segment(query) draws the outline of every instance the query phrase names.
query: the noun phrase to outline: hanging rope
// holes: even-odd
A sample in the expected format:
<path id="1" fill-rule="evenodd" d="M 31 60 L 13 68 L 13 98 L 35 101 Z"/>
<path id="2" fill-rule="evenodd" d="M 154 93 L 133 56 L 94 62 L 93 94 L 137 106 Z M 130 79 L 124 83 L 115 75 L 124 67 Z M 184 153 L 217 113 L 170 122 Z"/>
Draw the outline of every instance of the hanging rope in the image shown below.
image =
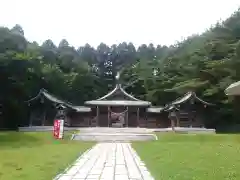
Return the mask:
<path id="1" fill-rule="evenodd" d="M 119 112 L 119 113 L 111 111 L 110 107 L 109 110 L 111 119 L 112 118 L 118 120 L 123 123 L 124 123 L 125 115 L 127 111 L 128 113 L 128 109 L 122 112 Z"/>
<path id="2" fill-rule="evenodd" d="M 122 112 L 116 113 L 118 112 L 114 112 L 109 109 L 110 113 L 118 115 L 124 114 L 129 110 L 126 110 Z"/>

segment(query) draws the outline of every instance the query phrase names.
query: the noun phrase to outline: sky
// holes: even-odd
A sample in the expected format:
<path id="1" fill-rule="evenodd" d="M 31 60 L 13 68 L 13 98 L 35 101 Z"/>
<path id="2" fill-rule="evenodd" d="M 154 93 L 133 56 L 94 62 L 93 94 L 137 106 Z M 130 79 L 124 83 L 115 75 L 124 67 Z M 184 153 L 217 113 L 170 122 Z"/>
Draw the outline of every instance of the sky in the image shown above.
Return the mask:
<path id="1" fill-rule="evenodd" d="M 224 20 L 240 7 L 240 0 L 0 0 L 0 26 L 5 26 L 11 28 L 16 24 L 20 24 L 24 28 L 25 37 L 30 41 L 36 41 L 41 44 L 47 39 L 51 39 L 57 46 L 63 38 L 67 39 L 70 45 L 77 47 L 81 46 L 87 43 L 95 47 L 103 42 L 108 45 L 117 44 L 123 42 L 132 42 L 135 46 L 152 43 L 155 45 L 159 44 L 164 45 L 170 45 L 175 43 L 190 35 L 203 32 L 219 20 Z"/>

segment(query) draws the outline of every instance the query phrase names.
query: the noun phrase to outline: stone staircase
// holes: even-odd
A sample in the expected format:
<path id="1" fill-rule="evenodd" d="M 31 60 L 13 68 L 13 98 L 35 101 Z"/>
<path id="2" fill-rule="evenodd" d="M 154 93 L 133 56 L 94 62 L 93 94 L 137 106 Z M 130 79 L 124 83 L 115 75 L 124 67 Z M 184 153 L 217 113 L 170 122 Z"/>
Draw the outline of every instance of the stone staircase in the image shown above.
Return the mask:
<path id="1" fill-rule="evenodd" d="M 87 141 L 91 141 L 104 142 L 102 141 L 109 142 L 123 142 L 138 141 L 142 141 L 157 140 L 157 136 L 150 131 L 149 129 L 143 128 L 81 128 L 80 131 L 80 133 L 76 134 L 74 134 L 72 139 L 74 140 Z"/>
<path id="2" fill-rule="evenodd" d="M 139 134 L 152 133 L 154 129 L 143 128 L 131 127 L 118 128 L 110 127 L 88 127 L 84 128 L 84 127 L 82 128 L 77 128 L 79 129 L 81 133 L 111 133 L 109 134 L 114 133 L 135 133 Z"/>

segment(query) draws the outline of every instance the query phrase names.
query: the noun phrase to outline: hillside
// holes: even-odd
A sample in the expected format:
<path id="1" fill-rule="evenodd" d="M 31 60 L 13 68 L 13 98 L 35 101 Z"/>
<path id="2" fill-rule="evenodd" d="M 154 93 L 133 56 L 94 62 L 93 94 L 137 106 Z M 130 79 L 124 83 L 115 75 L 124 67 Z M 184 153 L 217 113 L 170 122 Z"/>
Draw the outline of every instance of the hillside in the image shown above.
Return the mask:
<path id="1" fill-rule="evenodd" d="M 54 94 L 78 105 L 82 105 L 84 101 L 94 99 L 107 93 L 114 85 L 114 77 L 117 71 L 123 70 L 122 80 L 128 92 L 133 94 L 137 97 L 150 100 L 156 105 L 163 105 L 173 100 L 180 95 L 190 90 L 196 91 L 197 95 L 217 105 L 211 112 L 212 116 L 207 123 L 208 127 L 226 127 L 239 122 L 239 101 L 235 98 L 228 98 L 224 93 L 224 89 L 231 83 L 240 79 L 240 9 L 226 20 L 217 24 L 206 32 L 200 35 L 194 35 L 188 38 L 184 41 L 169 47 L 161 45 L 156 46 L 143 44 L 139 47 L 135 47 L 132 43 L 123 43 L 109 47 L 102 42 L 96 49 L 87 44 L 77 49 L 71 47 L 66 39 L 63 39 L 57 47 L 49 38 L 41 46 L 35 42 L 28 42 L 24 36 L 24 31 L 20 25 L 17 25 L 11 29 L 0 27 L 0 82 L 2 86 L 0 89 L 0 104 L 2 104 L 1 128 L 13 128 L 20 124 L 23 125 L 28 123 L 27 112 L 28 108 L 25 101 L 34 96 L 38 93 L 39 89 L 44 88 Z"/>

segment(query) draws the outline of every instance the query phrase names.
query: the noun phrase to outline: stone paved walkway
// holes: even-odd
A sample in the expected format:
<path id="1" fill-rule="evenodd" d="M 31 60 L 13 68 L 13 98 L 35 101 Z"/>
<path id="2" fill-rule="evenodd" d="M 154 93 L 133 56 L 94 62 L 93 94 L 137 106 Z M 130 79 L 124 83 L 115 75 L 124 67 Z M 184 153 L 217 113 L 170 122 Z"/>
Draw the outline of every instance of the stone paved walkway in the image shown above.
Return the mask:
<path id="1" fill-rule="evenodd" d="M 155 180 L 150 174 L 144 164 L 140 159 L 136 152 L 133 149 L 129 143 L 98 143 L 92 148 L 86 152 L 76 160 L 72 167 L 68 169 L 65 173 L 61 175 L 55 179 L 62 180 L 121 180 Z"/>

